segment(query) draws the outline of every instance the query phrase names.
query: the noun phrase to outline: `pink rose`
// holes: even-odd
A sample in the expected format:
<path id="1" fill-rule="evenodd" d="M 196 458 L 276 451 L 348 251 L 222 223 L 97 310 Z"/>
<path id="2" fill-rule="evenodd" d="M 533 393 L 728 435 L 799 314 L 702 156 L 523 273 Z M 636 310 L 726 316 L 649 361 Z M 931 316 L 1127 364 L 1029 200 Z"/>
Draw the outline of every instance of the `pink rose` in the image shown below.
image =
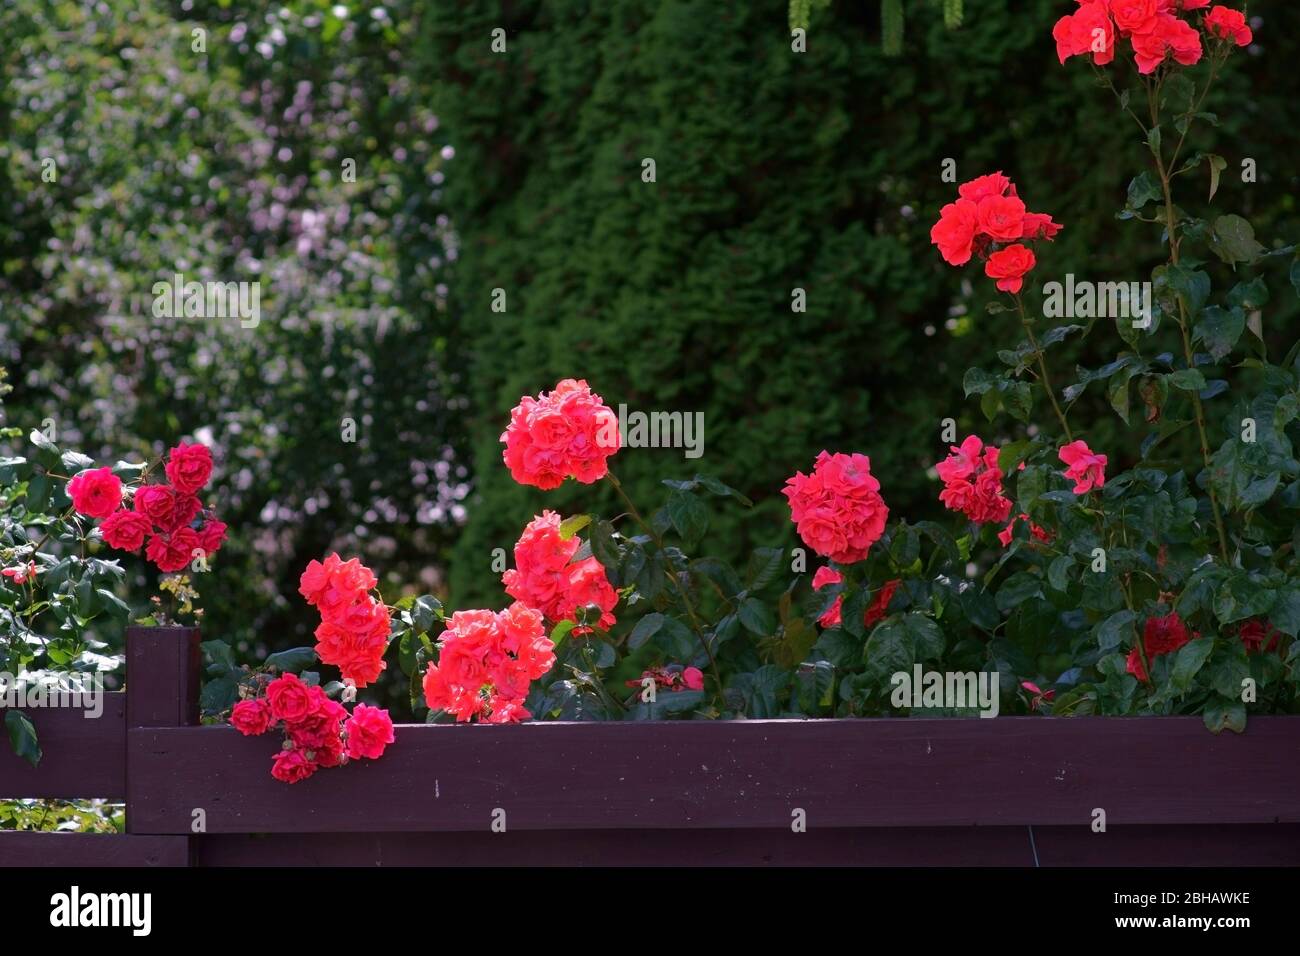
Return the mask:
<path id="1" fill-rule="evenodd" d="M 1220 6 L 1213 6 L 1204 20 L 1207 30 L 1213 35 L 1232 42 L 1239 47 L 1252 43 L 1253 34 L 1245 19 L 1244 14 L 1240 11 Z"/>
<path id="2" fill-rule="evenodd" d="M 300 721 L 314 710 L 314 703 L 308 687 L 294 674 L 286 673 L 272 681 L 267 689 L 267 699 L 272 715 L 275 719 L 290 722 Z"/>
<path id="3" fill-rule="evenodd" d="M 363 758 L 376 759 L 382 756 L 387 745 L 393 743 L 395 739 L 394 727 L 388 712 L 385 710 L 358 703 L 345 726 L 347 755 L 354 759 Z"/>
<path id="4" fill-rule="evenodd" d="M 944 261 L 951 265 L 958 266 L 965 264 L 971 258 L 974 239 L 979 228 L 977 203 L 963 198 L 942 207 L 939 221 L 930 229 L 931 243 L 937 246 Z"/>
<path id="5" fill-rule="evenodd" d="M 113 514 L 121 504 L 122 488 L 120 479 L 107 466 L 102 468 L 83 470 L 69 480 L 67 490 L 76 512 L 94 518 L 106 518 Z"/>
<path id="6" fill-rule="evenodd" d="M 182 443 L 170 450 L 169 457 L 164 469 L 168 479 L 183 494 L 195 494 L 207 484 L 213 467 L 210 450 L 205 445 Z"/>
<path id="7" fill-rule="evenodd" d="M 1006 247 L 990 255 L 986 263 L 986 276 L 997 280 L 996 287 L 1001 291 L 1017 294 L 1021 291 L 1024 275 L 1033 268 L 1036 262 L 1033 251 L 1018 243 Z"/>
<path id="8" fill-rule="evenodd" d="M 1103 488 L 1105 480 L 1104 470 L 1108 461 L 1107 456 L 1093 453 L 1084 440 L 1077 440 L 1062 447 L 1059 451 L 1060 460 L 1068 466 L 1063 476 L 1075 482 L 1074 494 L 1084 494 L 1094 488 Z"/>
<path id="9" fill-rule="evenodd" d="M 146 550 L 146 557 L 165 573 L 179 572 L 187 566 L 194 556 L 195 550 L 201 550 L 197 534 L 191 528 L 182 528 L 170 534 L 156 534 L 150 537 Z"/>
<path id="10" fill-rule="evenodd" d="M 275 779 L 291 784 L 306 779 L 316 772 L 317 764 L 307 758 L 301 749 L 295 747 L 287 750 L 283 749 L 275 754 L 273 761 L 272 775 Z"/>
<path id="11" fill-rule="evenodd" d="M 123 509 L 115 512 L 104 520 L 100 528 L 104 540 L 110 547 L 131 552 L 137 551 L 143 546 L 146 536 L 152 532 L 152 526 L 149 520 L 141 514 Z"/>
<path id="12" fill-rule="evenodd" d="M 264 734 L 270 727 L 272 720 L 271 710 L 264 697 L 254 699 L 242 700 L 235 704 L 230 719 L 231 725 L 244 736 Z"/>

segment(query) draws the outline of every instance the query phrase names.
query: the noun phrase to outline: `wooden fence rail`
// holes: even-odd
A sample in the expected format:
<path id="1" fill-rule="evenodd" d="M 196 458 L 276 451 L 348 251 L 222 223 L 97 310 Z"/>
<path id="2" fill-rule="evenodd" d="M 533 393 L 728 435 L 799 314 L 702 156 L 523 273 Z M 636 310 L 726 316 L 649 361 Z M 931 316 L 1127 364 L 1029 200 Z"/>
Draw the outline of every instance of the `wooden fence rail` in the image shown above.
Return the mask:
<path id="1" fill-rule="evenodd" d="M 179 865 L 501 863 L 824 863 L 1048 865 L 1300 864 L 1300 717 L 1253 717 L 1246 734 L 1209 735 L 1198 718 L 1008 718 L 526 724 L 514 726 L 400 725 L 388 753 L 287 786 L 268 774 L 276 740 L 243 737 L 226 726 L 198 726 L 199 636 L 197 629 L 133 628 L 128 632 L 127 690 L 107 696 L 102 716 L 91 721 L 74 709 L 33 712 L 46 757 L 35 770 L 9 753 L 0 754 L 0 796 L 125 799 L 128 834 L 116 836 L 0 832 L 0 865 Z M 1094 832 L 1097 810 L 1105 813 L 1106 832 Z"/>

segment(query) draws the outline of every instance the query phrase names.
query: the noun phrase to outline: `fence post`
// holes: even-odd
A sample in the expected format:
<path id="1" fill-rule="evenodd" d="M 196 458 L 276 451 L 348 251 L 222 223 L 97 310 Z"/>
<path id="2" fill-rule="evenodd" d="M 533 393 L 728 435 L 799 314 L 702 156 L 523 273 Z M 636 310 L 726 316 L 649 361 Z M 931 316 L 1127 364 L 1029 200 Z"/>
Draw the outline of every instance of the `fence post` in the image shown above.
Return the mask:
<path id="1" fill-rule="evenodd" d="M 131 803 L 135 787 L 135 769 L 147 762 L 147 755 L 140 752 L 138 728 L 195 726 L 199 723 L 200 653 L 200 630 L 196 627 L 128 627 L 126 639 L 127 758 L 127 787 L 126 828 L 128 833 L 142 832 L 134 825 Z M 175 839 L 183 842 L 187 860 L 193 847 L 188 834 L 175 834 Z"/>

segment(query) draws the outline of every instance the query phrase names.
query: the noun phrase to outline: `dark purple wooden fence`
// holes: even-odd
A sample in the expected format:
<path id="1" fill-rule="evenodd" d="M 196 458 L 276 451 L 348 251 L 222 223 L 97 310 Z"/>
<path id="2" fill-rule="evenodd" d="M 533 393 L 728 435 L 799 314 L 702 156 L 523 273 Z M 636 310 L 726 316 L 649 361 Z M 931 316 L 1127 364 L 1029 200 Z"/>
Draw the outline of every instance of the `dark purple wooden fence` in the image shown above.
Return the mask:
<path id="1" fill-rule="evenodd" d="M 402 726 L 384 758 L 323 772 L 290 787 L 268 773 L 278 737 L 244 738 L 225 726 L 198 726 L 199 631 L 137 628 L 128 632 L 127 691 L 112 695 L 98 721 L 69 710 L 32 711 L 46 756 L 38 769 L 0 752 L 0 796 L 125 799 L 128 834 L 117 836 L 0 832 L 0 865 L 552 864 L 617 863 L 1069 865 L 1300 864 L 1300 717 L 1257 717 L 1244 735 L 1210 735 L 1196 718 L 1019 718 L 532 724 L 513 726 Z M 1094 810 L 1106 811 L 1106 832 L 1093 832 Z M 806 833 L 791 828 L 797 810 L 806 817 Z"/>

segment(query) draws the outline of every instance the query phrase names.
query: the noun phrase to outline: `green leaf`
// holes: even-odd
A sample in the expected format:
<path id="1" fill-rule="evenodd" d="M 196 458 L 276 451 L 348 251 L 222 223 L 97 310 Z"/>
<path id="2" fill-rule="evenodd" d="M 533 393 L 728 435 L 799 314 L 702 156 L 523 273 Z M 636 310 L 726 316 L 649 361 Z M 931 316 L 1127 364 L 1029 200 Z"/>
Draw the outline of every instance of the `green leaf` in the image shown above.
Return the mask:
<path id="1" fill-rule="evenodd" d="M 707 510 L 702 502 L 692 493 L 680 490 L 672 492 L 667 503 L 667 509 L 674 528 L 686 542 L 697 542 L 707 529 L 708 523 Z"/>
<path id="2" fill-rule="evenodd" d="M 1052 588 L 1063 593 L 1069 590 L 1070 579 L 1069 575 L 1074 565 L 1074 559 L 1069 555 L 1061 555 L 1052 561 L 1048 570 L 1048 581 Z"/>
<path id="3" fill-rule="evenodd" d="M 1229 355 L 1245 329 L 1245 314 L 1239 309 L 1226 310 L 1215 306 L 1204 308 L 1200 320 L 1194 325 L 1194 337 L 1204 343 L 1212 358 L 1218 361 Z"/>
<path id="4" fill-rule="evenodd" d="M 1220 180 L 1220 175 L 1227 165 L 1227 161 L 1222 157 L 1216 154 L 1208 154 L 1208 158 L 1210 169 L 1210 180 L 1208 200 L 1212 201 L 1218 189 Z"/>
<path id="5" fill-rule="evenodd" d="M 1005 613 L 1030 599 L 1043 597 L 1041 577 L 1022 571 L 1011 575 L 998 590 L 996 598 L 998 608 Z"/>
<path id="6" fill-rule="evenodd" d="M 1228 624 L 1266 614 L 1274 602 L 1275 594 L 1260 582 L 1244 573 L 1237 573 L 1225 580 L 1214 596 L 1213 611 L 1221 623 Z"/>
<path id="7" fill-rule="evenodd" d="M 562 540 L 568 540 L 588 525 L 592 520 L 592 515 L 588 514 L 577 514 L 564 519 L 561 523 L 559 529 L 559 535 Z"/>
<path id="8" fill-rule="evenodd" d="M 205 672 L 212 677 L 225 676 L 236 670 L 236 666 L 231 646 L 223 640 L 211 640 L 201 642 L 200 647 L 205 663 Z"/>
<path id="9" fill-rule="evenodd" d="M 920 548 L 919 534 L 913 527 L 900 526 L 896 532 L 890 547 L 890 557 L 898 568 L 903 569 L 911 567 L 919 558 Z"/>
<path id="10" fill-rule="evenodd" d="M 621 561 L 621 551 L 615 539 L 613 526 L 608 520 L 600 520 L 591 525 L 592 532 L 589 541 L 592 550 L 592 554 L 608 571 L 617 568 Z"/>
<path id="11" fill-rule="evenodd" d="M 760 547 L 753 550 L 749 556 L 746 572 L 746 585 L 749 591 L 760 591 L 775 579 L 783 566 L 784 552 L 781 548 Z"/>
<path id="12" fill-rule="evenodd" d="M 1160 186 L 1152 175 L 1147 172 L 1142 172 L 1131 181 L 1128 187 L 1127 196 L 1128 207 L 1133 210 L 1139 210 L 1149 202 L 1161 199 L 1163 194 Z"/>
<path id="13" fill-rule="evenodd" d="M 1222 260 L 1231 265 L 1241 262 L 1248 263 L 1256 261 L 1266 250 L 1255 238 L 1253 228 L 1248 221 L 1237 215 L 1227 214 L 1214 219 L 1211 249 Z"/>
<path id="14" fill-rule="evenodd" d="M 665 620 L 665 616 L 657 612 L 652 612 L 642 617 L 636 624 L 628 638 L 627 647 L 632 650 L 637 649 L 643 645 L 663 627 Z"/>
<path id="15" fill-rule="evenodd" d="M 1171 672 L 1171 685 L 1180 692 L 1185 692 L 1191 685 L 1192 680 L 1208 659 L 1214 645 L 1214 637 L 1202 637 L 1185 645 L 1176 652 Z"/>
<path id="16" fill-rule="evenodd" d="M 200 695 L 200 704 L 204 712 L 210 713 L 219 713 L 233 707 L 239 698 L 239 684 L 234 680 L 227 677 L 222 677 L 207 682 L 203 685 Z"/>
<path id="17" fill-rule="evenodd" d="M 742 601 L 738 609 L 738 616 L 742 626 L 757 636 L 767 636 L 772 634 L 775 628 L 775 624 L 771 612 L 765 603 L 756 598 L 750 597 Z"/>
<path id="18" fill-rule="evenodd" d="M 32 767 L 37 767 L 43 755 L 34 726 L 28 717 L 21 710 L 7 709 L 5 713 L 5 723 L 12 749 L 17 756 L 28 761 Z"/>
<path id="19" fill-rule="evenodd" d="M 277 669 L 282 672 L 296 674 L 318 662 L 315 647 L 301 646 L 270 654 L 266 660 L 266 665 Z"/>
<path id="20" fill-rule="evenodd" d="M 713 494 L 722 497 L 732 497 L 746 507 L 752 507 L 753 503 L 750 499 L 735 489 L 712 477 L 704 475 L 697 475 L 696 480 L 700 485 Z"/>
<path id="21" fill-rule="evenodd" d="M 1171 373 L 1165 377 L 1170 385 L 1188 391 L 1198 392 L 1206 387 L 1206 381 L 1202 373 L 1197 369 L 1188 368 Z"/>
<path id="22" fill-rule="evenodd" d="M 1132 625 L 1138 616 L 1135 612 L 1125 609 L 1113 614 L 1096 627 L 1095 631 L 1100 649 L 1104 651 L 1108 651 L 1121 645 L 1126 646 L 1133 643 L 1125 639 L 1132 633 Z"/>

